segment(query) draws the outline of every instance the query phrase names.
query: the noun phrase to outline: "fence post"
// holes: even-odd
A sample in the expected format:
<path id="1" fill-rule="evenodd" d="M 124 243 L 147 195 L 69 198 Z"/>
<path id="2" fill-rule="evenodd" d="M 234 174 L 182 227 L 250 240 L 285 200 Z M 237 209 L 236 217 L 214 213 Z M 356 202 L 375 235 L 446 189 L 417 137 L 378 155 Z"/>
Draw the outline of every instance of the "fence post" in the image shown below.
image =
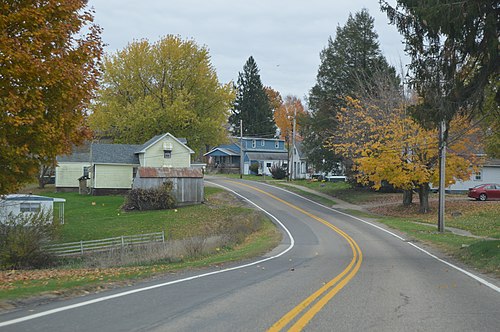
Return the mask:
<path id="1" fill-rule="evenodd" d="M 80 243 L 81 254 L 83 255 L 84 251 L 83 242 L 83 240 L 81 240 Z"/>
<path id="2" fill-rule="evenodd" d="M 164 244 L 165 240 L 165 233 L 163 229 L 162 231 L 162 241 Z"/>
<path id="3" fill-rule="evenodd" d="M 124 247 L 124 237 L 122 234 L 121 239 L 121 246 L 123 250 Z"/>

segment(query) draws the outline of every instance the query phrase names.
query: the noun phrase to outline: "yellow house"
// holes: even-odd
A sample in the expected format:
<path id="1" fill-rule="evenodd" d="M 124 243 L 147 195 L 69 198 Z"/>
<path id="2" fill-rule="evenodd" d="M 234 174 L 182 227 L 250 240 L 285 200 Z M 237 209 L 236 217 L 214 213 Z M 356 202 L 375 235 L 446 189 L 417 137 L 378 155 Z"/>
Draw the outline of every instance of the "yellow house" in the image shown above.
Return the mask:
<path id="1" fill-rule="evenodd" d="M 132 188 L 132 184 L 139 167 L 162 167 L 183 168 L 191 166 L 191 155 L 195 152 L 186 145 L 186 140 L 177 138 L 168 133 L 154 137 L 142 145 L 88 143 L 88 148 L 76 152 L 71 155 L 58 157 L 58 165 L 56 169 L 56 191 L 74 191 L 80 188 L 86 188 L 94 195 L 125 192 Z"/>

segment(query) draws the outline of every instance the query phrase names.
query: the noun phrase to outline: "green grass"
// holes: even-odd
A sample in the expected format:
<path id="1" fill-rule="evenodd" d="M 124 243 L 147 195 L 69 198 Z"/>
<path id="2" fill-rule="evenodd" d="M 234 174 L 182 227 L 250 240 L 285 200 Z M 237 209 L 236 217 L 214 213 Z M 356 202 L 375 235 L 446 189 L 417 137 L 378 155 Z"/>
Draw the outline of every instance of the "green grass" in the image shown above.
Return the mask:
<path id="1" fill-rule="evenodd" d="M 124 196 L 95 196 L 79 195 L 75 193 L 53 193 L 49 195 L 66 199 L 65 208 L 65 223 L 62 228 L 58 242 L 67 242 L 99 239 L 120 236 L 165 231 L 167 238 L 176 239 L 195 235 L 200 231 L 196 228 L 204 222 L 225 218 L 229 215 L 236 215 L 246 213 L 247 208 L 241 207 L 223 207 L 211 210 L 207 214 L 207 206 L 203 204 L 183 207 L 175 210 L 167 210 L 136 212 L 124 212 L 120 209 L 124 201 Z M 217 188 L 208 187 L 204 190 L 208 196 L 222 190 Z"/>
<path id="2" fill-rule="evenodd" d="M 41 295 L 46 293 L 57 294 L 79 294 L 84 291 L 91 291 L 118 283 L 128 283 L 132 280 L 144 278 L 158 274 L 191 268 L 198 268 L 214 265 L 222 265 L 227 262 L 245 259 L 261 255 L 278 245 L 282 235 L 270 220 L 263 217 L 262 227 L 256 232 L 248 236 L 243 243 L 231 248 L 221 248 L 216 254 L 194 258 L 187 258 L 175 263 L 147 263 L 143 265 L 101 269 L 76 269 L 70 265 L 57 269 L 26 271 L 0 271 L 0 300 L 10 300 Z M 47 192 L 47 195 L 66 198 L 66 220 L 60 240 L 69 241 L 88 238 L 93 239 L 124 234 L 136 234 L 142 232 L 152 232 L 166 228 L 172 238 L 181 238 L 203 232 L 207 223 L 223 218 L 237 219 L 255 213 L 253 209 L 244 207 L 217 203 L 213 206 L 206 204 L 180 208 L 175 211 L 159 211 L 124 213 L 119 210 L 123 200 L 122 196 L 81 196 L 77 194 L 51 194 Z M 223 191 L 222 189 L 206 187 L 205 192 L 209 202 L 213 195 Z"/>
<path id="3" fill-rule="evenodd" d="M 445 218 L 445 226 L 453 227 L 465 230 L 470 232 L 474 235 L 498 239 L 500 239 L 500 214 L 499 212 L 500 204 L 494 204 L 498 206 L 482 206 L 485 208 L 481 210 L 476 210 L 471 213 L 466 213 L 458 217 L 454 217 L 447 215 Z M 437 218 L 431 220 L 435 223 L 437 223 Z M 482 204 L 479 202 L 472 202 L 478 204 L 476 203 Z"/>
<path id="4" fill-rule="evenodd" d="M 2 281 L 0 289 L 0 301 L 10 300 L 49 294 L 79 294 L 85 291 L 92 291 L 122 283 L 130 284 L 131 281 L 149 277 L 158 274 L 186 269 L 200 268 L 217 265 L 222 266 L 226 263 L 233 261 L 237 261 L 261 255 L 278 245 L 281 239 L 281 235 L 272 222 L 266 219 L 261 230 L 249 236 L 245 242 L 234 248 L 221 250 L 218 254 L 167 264 L 149 264 L 142 266 L 88 270 L 61 269 L 57 270 L 37 271 L 38 277 L 30 277 L 30 271 L 23 272 L 27 277 L 19 281 L 11 282 Z"/>

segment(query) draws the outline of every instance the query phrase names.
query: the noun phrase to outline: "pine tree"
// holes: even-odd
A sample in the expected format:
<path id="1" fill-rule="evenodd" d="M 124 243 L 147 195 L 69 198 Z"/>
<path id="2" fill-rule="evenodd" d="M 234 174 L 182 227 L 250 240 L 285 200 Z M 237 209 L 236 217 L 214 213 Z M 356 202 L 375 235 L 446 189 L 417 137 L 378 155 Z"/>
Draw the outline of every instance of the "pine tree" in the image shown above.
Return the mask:
<path id="1" fill-rule="evenodd" d="M 498 82 L 500 72 L 499 41 L 500 35 L 498 1 L 492 0 L 470 1 L 431 0 L 424 3 L 414 0 L 398 0 L 396 6 L 392 7 L 385 1 L 380 1 L 382 11 L 386 12 L 390 22 L 396 26 L 405 39 L 406 51 L 411 58 L 410 69 L 414 74 L 410 82 L 423 101 L 413 109 L 413 116 L 427 127 L 437 127 L 443 120 L 448 125 L 457 114 L 482 115 L 487 87 Z M 496 91 L 495 100 L 498 105 L 500 94 Z"/>
<path id="2" fill-rule="evenodd" d="M 309 108 L 312 113 L 310 118 L 303 123 L 304 146 L 309 151 L 308 158 L 318 170 L 325 171 L 333 170 L 342 157 L 333 155 L 331 151 L 324 147 L 325 142 L 335 128 L 337 111 L 344 105 L 343 97 L 348 96 L 356 98 L 366 86 L 370 86 L 370 82 L 374 79 L 373 72 L 389 72 L 394 78 L 394 85 L 399 83 L 393 67 L 389 66 L 379 47 L 378 36 L 374 29 L 374 19 L 369 15 L 368 10 L 364 9 L 354 15 L 350 15 L 344 27 L 337 27 L 335 39 L 329 38 L 327 47 L 320 54 L 321 63 L 318 71 L 316 85 L 310 90 L 309 101 Z"/>
<path id="3" fill-rule="evenodd" d="M 243 135 L 248 136 L 275 137 L 276 129 L 273 118 L 272 108 L 260 78 L 258 67 L 253 57 L 250 56 L 243 68 L 243 72 L 239 73 L 237 85 L 237 95 L 229 122 L 232 126 L 234 135 L 239 135 L 240 120 L 243 120 Z"/>

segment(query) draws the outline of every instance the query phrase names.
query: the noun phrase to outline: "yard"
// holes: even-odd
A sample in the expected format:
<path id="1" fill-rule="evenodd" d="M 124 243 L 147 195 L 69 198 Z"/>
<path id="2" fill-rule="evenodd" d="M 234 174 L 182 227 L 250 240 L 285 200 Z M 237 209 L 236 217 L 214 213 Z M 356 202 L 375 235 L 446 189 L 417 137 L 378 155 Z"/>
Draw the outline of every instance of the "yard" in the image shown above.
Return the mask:
<path id="1" fill-rule="evenodd" d="M 64 294 L 78 294 L 110 287 L 117 283 L 130 283 L 133 279 L 149 277 L 155 274 L 182 269 L 222 264 L 226 262 L 243 259 L 260 255 L 275 247 L 281 239 L 281 234 L 271 222 L 222 189 L 207 187 L 205 190 L 206 200 L 205 204 L 185 207 L 174 210 L 139 212 L 122 212 L 120 208 L 124 200 L 123 196 L 89 196 L 72 193 L 56 194 L 46 190 L 37 194 L 55 197 L 61 197 L 66 199 L 65 213 L 66 221 L 61 230 L 58 242 L 86 240 L 127 235 L 165 231 L 167 238 L 173 240 L 187 238 L 224 229 L 229 232 L 240 232 L 242 228 L 250 228 L 251 233 L 234 245 L 221 247 L 207 255 L 197 255 L 193 257 L 182 257 L 175 261 L 163 260 L 149 261 L 139 264 L 129 264 L 106 268 L 90 267 L 82 267 L 78 260 L 70 260 L 58 268 L 22 271 L 0 271 L 0 309 L 13 307 L 25 297 L 39 296 L 43 298 Z M 236 225 L 233 229 L 226 224 Z"/>

